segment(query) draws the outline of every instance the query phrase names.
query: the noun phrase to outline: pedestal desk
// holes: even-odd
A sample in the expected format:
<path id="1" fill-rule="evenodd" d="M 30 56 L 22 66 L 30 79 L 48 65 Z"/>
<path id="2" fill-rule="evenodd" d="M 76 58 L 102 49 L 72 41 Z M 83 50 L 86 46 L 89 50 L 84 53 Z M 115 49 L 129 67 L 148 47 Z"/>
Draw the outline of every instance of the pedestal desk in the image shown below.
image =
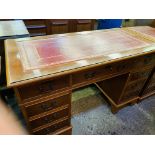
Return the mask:
<path id="1" fill-rule="evenodd" d="M 14 88 L 18 101 L 20 107 L 26 121 L 28 129 L 31 134 L 71 134 L 72 128 L 70 121 L 71 119 L 71 96 L 73 90 L 87 85 L 94 84 L 101 90 L 111 105 L 111 109 L 113 113 L 127 105 L 135 103 L 148 96 L 154 94 L 155 78 L 154 74 L 155 62 L 155 47 L 154 40 L 155 30 L 149 27 L 142 27 L 142 31 L 138 31 L 141 27 L 137 28 L 126 28 L 106 30 L 87 31 L 83 32 L 63 34 L 30 38 L 12 39 L 5 40 L 6 67 L 7 79 L 7 86 Z M 151 34 L 146 33 L 151 29 Z"/>

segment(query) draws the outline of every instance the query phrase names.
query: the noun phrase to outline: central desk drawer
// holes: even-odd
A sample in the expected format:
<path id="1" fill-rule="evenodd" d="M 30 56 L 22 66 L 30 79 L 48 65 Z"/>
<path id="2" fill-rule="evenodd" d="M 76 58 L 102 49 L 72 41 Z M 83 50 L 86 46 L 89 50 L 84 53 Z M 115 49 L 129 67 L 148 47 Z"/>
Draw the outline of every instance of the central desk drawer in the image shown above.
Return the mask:
<path id="1" fill-rule="evenodd" d="M 115 74 L 116 75 L 121 73 L 128 72 L 134 67 L 133 64 L 132 60 L 124 60 L 124 61 L 112 63 L 113 64 L 108 64 L 103 66 L 95 67 L 91 69 L 88 69 L 84 71 L 80 71 L 76 73 L 75 72 L 72 76 L 72 79 L 73 85 L 79 84 L 85 82 L 94 80 L 100 78 Z"/>
<path id="2" fill-rule="evenodd" d="M 34 120 L 29 121 L 30 127 L 33 129 L 46 124 L 51 123 L 59 119 L 70 115 L 70 111 L 69 108 L 64 108 L 66 109 L 62 109 L 58 111 L 54 112 L 51 113 L 45 116 L 38 118 Z"/>
<path id="3" fill-rule="evenodd" d="M 62 128 L 66 127 L 70 127 L 70 120 L 68 119 L 64 119 L 66 120 L 63 120 L 55 124 L 53 124 L 45 128 L 41 129 L 37 131 L 32 132 L 37 135 L 41 135 L 52 134 L 53 132 L 57 132 L 56 131 L 61 129 Z"/>
<path id="4" fill-rule="evenodd" d="M 56 93 L 57 91 L 66 90 L 67 86 L 69 89 L 70 83 L 70 81 L 69 76 L 62 76 L 64 77 L 57 78 L 57 79 L 41 81 L 39 82 L 33 82 L 35 83 L 25 85 L 18 87 L 19 94 L 22 100 L 30 100 L 35 99 L 39 97 L 50 95 Z"/>
<path id="5" fill-rule="evenodd" d="M 32 117 L 32 116 L 40 114 L 54 109 L 65 105 L 69 105 L 71 101 L 71 95 L 69 94 L 65 95 L 60 97 L 45 101 L 32 104 L 28 105 L 24 105 L 22 106 L 24 110 L 28 117 Z"/>

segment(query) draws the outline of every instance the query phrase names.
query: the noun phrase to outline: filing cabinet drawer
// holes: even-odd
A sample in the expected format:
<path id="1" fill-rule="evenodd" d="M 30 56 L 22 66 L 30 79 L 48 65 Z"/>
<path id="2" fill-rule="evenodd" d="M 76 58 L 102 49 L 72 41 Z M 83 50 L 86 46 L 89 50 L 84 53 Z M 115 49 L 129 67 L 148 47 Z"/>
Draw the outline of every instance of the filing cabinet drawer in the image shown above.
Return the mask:
<path id="1" fill-rule="evenodd" d="M 139 72 L 131 73 L 129 81 L 133 81 L 144 78 L 148 78 L 149 74 L 150 76 L 151 69 L 147 70 L 144 70 Z"/>
<path id="2" fill-rule="evenodd" d="M 66 105 L 69 105 L 71 101 L 71 96 L 72 95 L 69 94 L 53 99 L 42 102 L 37 103 L 39 102 L 36 103 L 38 104 L 24 105 L 23 108 L 24 110 L 28 117 L 29 117 L 43 113 L 56 108 Z"/>
<path id="3" fill-rule="evenodd" d="M 42 135 L 51 134 L 54 132 L 56 132 L 56 131 L 61 129 L 62 128 L 69 127 L 70 125 L 70 120 L 68 119 L 63 120 L 58 122 L 59 123 L 53 124 L 45 128 L 41 129 L 37 131 L 34 131 L 34 134 L 38 135 Z"/>
<path id="4" fill-rule="evenodd" d="M 69 76 L 64 76 L 56 79 L 43 81 L 37 82 L 30 84 L 25 85 L 18 87 L 19 94 L 21 98 L 21 99 L 26 101 L 27 100 L 35 99 L 39 97 L 53 94 L 58 91 L 62 90 L 66 90 L 70 85 Z"/>
<path id="5" fill-rule="evenodd" d="M 51 113 L 45 116 L 41 117 L 38 118 L 33 120 L 29 121 L 30 126 L 32 129 L 36 128 L 45 124 L 51 123 L 61 118 L 68 116 L 70 116 L 70 112 L 69 108 L 64 108 L 66 109 L 62 109 L 58 111 L 54 112 Z"/>

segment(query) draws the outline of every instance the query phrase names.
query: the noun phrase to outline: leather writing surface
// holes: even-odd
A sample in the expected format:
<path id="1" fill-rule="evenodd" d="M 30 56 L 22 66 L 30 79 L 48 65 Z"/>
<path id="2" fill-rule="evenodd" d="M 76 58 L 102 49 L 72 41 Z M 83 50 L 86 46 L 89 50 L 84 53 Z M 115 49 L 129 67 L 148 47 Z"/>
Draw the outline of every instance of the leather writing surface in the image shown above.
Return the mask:
<path id="1" fill-rule="evenodd" d="M 61 64 L 78 60 L 83 60 L 101 56 L 107 56 L 107 55 L 120 52 L 134 49 L 144 47 L 148 45 L 148 43 L 133 37 L 120 29 L 116 30 L 102 31 L 98 31 L 77 33 L 75 35 L 71 35 L 55 37 L 46 39 L 34 40 L 18 42 L 17 43 L 19 51 L 21 63 L 22 63 L 23 69 L 25 71 L 41 68 L 49 67 L 54 67 L 54 65 Z"/>

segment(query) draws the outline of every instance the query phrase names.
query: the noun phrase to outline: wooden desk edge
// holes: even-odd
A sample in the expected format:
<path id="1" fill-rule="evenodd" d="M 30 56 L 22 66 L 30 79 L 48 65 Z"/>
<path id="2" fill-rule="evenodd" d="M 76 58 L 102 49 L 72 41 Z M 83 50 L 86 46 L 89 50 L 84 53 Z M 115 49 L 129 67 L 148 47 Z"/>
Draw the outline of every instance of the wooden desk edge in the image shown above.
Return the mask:
<path id="1" fill-rule="evenodd" d="M 5 45 L 6 62 L 6 70 L 7 86 L 9 88 L 16 87 L 21 85 L 28 84 L 29 84 L 35 81 L 36 82 L 47 79 L 51 79 L 56 78 L 59 76 L 61 76 L 74 73 L 81 71 L 85 69 L 89 69 L 93 67 L 98 67 L 104 65 L 106 65 L 112 63 L 121 61 L 126 60 L 130 58 L 133 58 L 137 56 L 143 56 L 148 54 L 148 51 L 128 56 L 127 56 L 120 58 L 109 60 L 93 64 L 81 67 L 68 70 L 54 73 L 55 74 L 49 74 L 38 77 L 33 78 L 24 80 L 22 81 L 18 81 L 13 83 L 9 82 L 11 81 L 9 77 L 9 73 L 8 60 L 8 56 L 6 50 L 7 52 L 7 46 L 6 46 Z M 150 49 L 149 54 L 154 53 L 155 53 L 155 50 L 151 50 Z M 6 45 L 6 42 L 9 40 L 5 40 L 5 44 Z"/>

